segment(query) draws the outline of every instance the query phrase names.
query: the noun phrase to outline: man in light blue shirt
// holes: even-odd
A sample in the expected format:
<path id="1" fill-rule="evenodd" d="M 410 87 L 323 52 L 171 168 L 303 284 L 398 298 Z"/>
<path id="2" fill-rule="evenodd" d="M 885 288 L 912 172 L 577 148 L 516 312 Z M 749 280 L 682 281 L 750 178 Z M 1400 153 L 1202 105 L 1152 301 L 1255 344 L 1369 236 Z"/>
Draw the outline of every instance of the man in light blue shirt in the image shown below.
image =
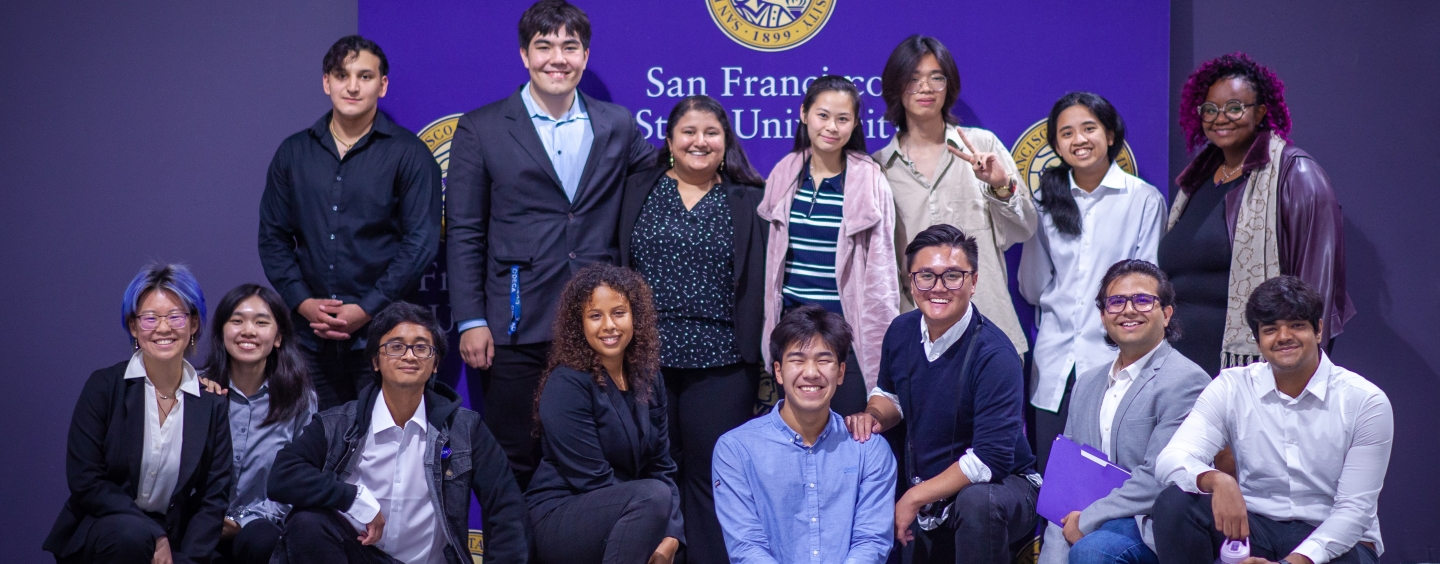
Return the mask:
<path id="1" fill-rule="evenodd" d="M 773 330 L 770 344 L 777 383 L 784 387 L 784 397 L 773 411 L 723 435 L 715 447 L 713 465 L 716 510 L 731 563 L 878 563 L 886 561 L 893 544 L 896 462 L 888 445 L 882 439 L 861 443 L 852 439 L 841 416 L 830 410 L 830 402 L 845 375 L 844 352 L 850 349 L 851 331 L 842 317 L 810 304 L 790 312 Z"/>

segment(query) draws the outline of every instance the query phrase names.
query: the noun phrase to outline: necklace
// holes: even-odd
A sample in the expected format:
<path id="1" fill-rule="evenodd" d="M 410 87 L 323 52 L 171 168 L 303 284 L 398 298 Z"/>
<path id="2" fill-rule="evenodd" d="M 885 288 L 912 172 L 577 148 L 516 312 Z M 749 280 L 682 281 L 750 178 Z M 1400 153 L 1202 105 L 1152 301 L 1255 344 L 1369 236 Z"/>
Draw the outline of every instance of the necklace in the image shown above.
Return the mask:
<path id="1" fill-rule="evenodd" d="M 1227 171 L 1228 167 L 1223 164 L 1220 166 L 1221 178 L 1221 182 L 1222 184 L 1229 181 L 1234 176 L 1240 172 L 1244 165 L 1236 166 L 1233 171 Z"/>
<path id="2" fill-rule="evenodd" d="M 333 118 L 329 125 L 329 129 L 336 142 L 344 146 L 344 150 L 348 152 L 349 149 L 353 147 L 355 143 L 359 141 L 359 139 L 363 137 L 365 133 L 363 133 L 354 141 L 346 143 L 342 138 L 342 137 L 338 131 L 336 131 Z M 367 127 L 366 133 L 368 133 L 368 129 Z"/>

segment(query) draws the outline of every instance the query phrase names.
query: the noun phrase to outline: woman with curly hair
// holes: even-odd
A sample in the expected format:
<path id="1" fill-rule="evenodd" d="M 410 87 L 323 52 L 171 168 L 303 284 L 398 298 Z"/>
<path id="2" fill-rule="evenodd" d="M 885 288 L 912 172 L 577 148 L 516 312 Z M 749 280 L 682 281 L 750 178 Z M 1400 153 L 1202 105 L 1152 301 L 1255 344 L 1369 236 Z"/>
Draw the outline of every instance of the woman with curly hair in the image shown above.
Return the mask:
<path id="1" fill-rule="evenodd" d="M 1226 367 L 1242 366 L 1259 360 L 1259 351 L 1242 315 L 1251 290 L 1266 280 L 1281 275 L 1296 275 L 1321 293 L 1325 303 L 1322 343 L 1338 335 L 1355 311 L 1345 291 L 1342 215 L 1327 175 L 1311 156 L 1287 141 L 1292 122 L 1284 98 L 1284 85 L 1274 72 L 1240 52 L 1209 60 L 1192 73 L 1183 88 L 1179 121 L 1189 149 L 1204 147 L 1175 181 L 1180 189 L 1172 204 L 1167 232 L 1158 249 L 1159 264 L 1174 284 L 1177 295 L 1175 314 L 1185 320 L 1187 338 L 1176 342 L 1175 348 L 1214 375 Z"/>
<path id="2" fill-rule="evenodd" d="M 561 293 L 554 325 L 554 338 L 546 370 L 540 377 L 535 407 L 536 426 L 541 440 L 542 458 L 526 494 L 539 563 L 669 564 L 684 538 L 679 493 L 674 477 L 676 467 L 669 453 L 666 391 L 660 374 L 660 343 L 652 292 L 640 276 L 627 268 L 597 263 L 578 272 Z"/>

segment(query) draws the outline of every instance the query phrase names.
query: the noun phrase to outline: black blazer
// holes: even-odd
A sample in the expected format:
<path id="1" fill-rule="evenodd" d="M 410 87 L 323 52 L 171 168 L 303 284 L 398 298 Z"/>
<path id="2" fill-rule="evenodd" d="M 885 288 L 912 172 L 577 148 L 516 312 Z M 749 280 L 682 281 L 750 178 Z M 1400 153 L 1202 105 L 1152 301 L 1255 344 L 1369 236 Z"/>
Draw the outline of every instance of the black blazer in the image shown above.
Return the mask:
<path id="1" fill-rule="evenodd" d="M 72 557 L 83 548 L 91 526 L 99 515 L 132 514 L 149 523 L 154 523 L 135 503 L 143 452 L 145 424 L 145 385 L 141 379 L 124 379 L 128 361 L 94 372 L 85 384 L 73 414 L 67 442 L 66 476 L 70 494 L 42 548 L 59 558 Z M 215 555 L 231 488 L 232 451 L 226 399 L 201 389 L 200 397 L 187 397 L 183 411 L 184 423 L 178 481 L 162 526 L 155 524 L 155 536 L 167 535 L 175 562 L 210 562 Z"/>
<path id="2" fill-rule="evenodd" d="M 543 456 L 529 485 L 526 497 L 532 516 L 542 516 L 565 498 L 638 479 L 656 479 L 667 485 L 672 493 L 672 503 L 666 535 L 684 542 L 679 492 L 674 479 L 676 467 L 669 453 L 666 389 L 659 374 L 652 380 L 649 400 L 644 403 L 628 401 L 612 382 L 601 389 L 591 375 L 560 365 L 549 376 L 538 402 Z"/>
<path id="3" fill-rule="evenodd" d="M 759 364 L 763 362 L 760 346 L 764 320 L 763 297 L 768 224 L 760 219 L 756 211 L 764 195 L 764 187 L 733 183 L 729 178 L 719 187 L 728 195 L 734 229 L 734 314 L 735 334 L 741 357 L 745 362 Z M 634 229 L 647 198 L 666 169 L 658 166 L 653 166 L 633 174 L 626 182 L 621 208 L 618 235 L 621 266 L 631 267 L 631 243 Z"/>
<path id="4" fill-rule="evenodd" d="M 551 341 L 555 300 L 575 271 L 593 262 L 618 263 L 615 235 L 622 187 L 627 175 L 653 159 L 654 148 L 643 137 L 627 109 L 580 94 L 589 114 L 594 139 L 573 203 L 567 197 L 517 90 L 512 96 L 469 112 L 459 119 L 451 147 L 446 199 L 448 281 L 453 318 L 458 322 L 478 318 L 487 318 L 497 344 L 527 344 Z M 515 335 L 507 335 L 511 315 L 510 268 L 518 264 L 522 316 Z"/>

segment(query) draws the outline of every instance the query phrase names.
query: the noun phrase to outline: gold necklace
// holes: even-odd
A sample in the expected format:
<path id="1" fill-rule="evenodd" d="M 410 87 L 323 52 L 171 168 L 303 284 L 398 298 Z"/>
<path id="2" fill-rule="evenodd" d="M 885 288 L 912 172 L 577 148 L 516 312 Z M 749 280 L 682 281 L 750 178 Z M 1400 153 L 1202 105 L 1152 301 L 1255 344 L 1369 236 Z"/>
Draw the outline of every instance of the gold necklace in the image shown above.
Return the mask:
<path id="1" fill-rule="evenodd" d="M 361 134 L 356 140 L 348 143 L 343 140 L 340 134 L 336 131 L 333 118 L 329 125 L 329 129 L 337 143 L 344 145 L 344 150 L 348 152 L 359 140 L 361 138 L 368 132 L 369 128 L 367 128 L 366 132 Z"/>

